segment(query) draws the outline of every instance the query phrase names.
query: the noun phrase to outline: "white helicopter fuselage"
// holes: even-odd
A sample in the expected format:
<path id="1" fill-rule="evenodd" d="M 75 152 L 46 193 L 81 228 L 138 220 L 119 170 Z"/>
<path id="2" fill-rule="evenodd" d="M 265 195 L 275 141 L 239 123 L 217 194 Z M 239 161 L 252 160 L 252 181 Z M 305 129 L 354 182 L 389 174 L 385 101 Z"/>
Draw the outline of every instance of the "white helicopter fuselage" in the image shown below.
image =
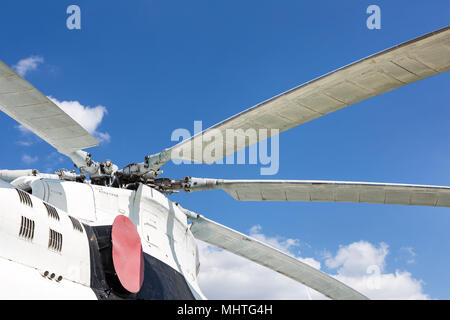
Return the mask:
<path id="1" fill-rule="evenodd" d="M 204 299 L 197 282 L 199 267 L 198 251 L 195 240 L 189 228 L 186 216 L 178 206 L 159 192 L 142 184 L 135 190 L 113 188 L 83 183 L 33 177 L 24 177 L 9 184 L 0 180 L 0 299 Z M 141 290 L 136 294 L 131 294 L 122 288 L 118 288 L 116 279 L 111 280 L 114 275 L 114 268 L 111 257 L 111 226 L 118 215 L 124 215 L 132 221 L 140 235 L 145 264 L 144 280 Z"/>

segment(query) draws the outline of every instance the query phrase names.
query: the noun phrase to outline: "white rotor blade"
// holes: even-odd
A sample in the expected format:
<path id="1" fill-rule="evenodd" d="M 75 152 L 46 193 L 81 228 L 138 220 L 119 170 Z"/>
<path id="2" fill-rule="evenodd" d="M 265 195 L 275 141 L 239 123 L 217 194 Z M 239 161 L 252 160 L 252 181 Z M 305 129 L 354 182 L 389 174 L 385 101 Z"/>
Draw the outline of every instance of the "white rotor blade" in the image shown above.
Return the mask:
<path id="1" fill-rule="evenodd" d="M 24 170 L 0 170 L 0 180 L 7 181 L 5 182 L 10 182 L 18 178 L 26 176 L 33 176 L 36 171 L 37 173 L 37 170 L 31 169 L 26 169 Z"/>
<path id="2" fill-rule="evenodd" d="M 204 217 L 184 209 L 192 223 L 190 229 L 196 238 L 238 255 L 275 271 L 301 283 L 321 293 L 330 298 L 342 300 L 366 299 L 368 298 L 332 277 L 270 246 L 236 231 L 219 224 Z"/>
<path id="3" fill-rule="evenodd" d="M 4 112 L 47 142 L 65 155 L 69 155 L 75 151 L 96 146 L 100 143 L 93 137 L 79 124 L 60 108 L 34 87 L 5 64 L 0 61 L 0 110 Z"/>
<path id="4" fill-rule="evenodd" d="M 333 202 L 368 203 L 414 205 L 438 207 L 450 207 L 450 187 L 440 186 L 358 182 L 326 181 L 294 180 L 230 180 L 191 178 L 190 191 L 218 189 L 223 189 L 237 200 L 246 201 L 310 201 Z"/>
<path id="5" fill-rule="evenodd" d="M 214 141 L 217 133 L 225 140 L 227 129 L 242 129 L 245 133 L 246 129 L 254 129 L 258 133 L 259 129 L 277 129 L 281 132 L 374 96 L 379 95 L 405 85 L 450 70 L 450 26 L 436 31 L 386 50 L 356 62 L 292 89 L 242 112 L 164 151 L 165 162 L 171 159 L 182 159 L 205 163 L 211 163 L 250 145 L 266 138 L 258 136 L 250 142 L 249 137 L 242 132 L 236 134 L 241 138 L 241 142 L 228 141 L 224 142 L 223 150 L 216 150 L 212 157 L 203 160 L 203 151 Z M 213 150 L 213 145 L 207 150 Z M 269 130 L 268 137 L 272 136 Z"/>

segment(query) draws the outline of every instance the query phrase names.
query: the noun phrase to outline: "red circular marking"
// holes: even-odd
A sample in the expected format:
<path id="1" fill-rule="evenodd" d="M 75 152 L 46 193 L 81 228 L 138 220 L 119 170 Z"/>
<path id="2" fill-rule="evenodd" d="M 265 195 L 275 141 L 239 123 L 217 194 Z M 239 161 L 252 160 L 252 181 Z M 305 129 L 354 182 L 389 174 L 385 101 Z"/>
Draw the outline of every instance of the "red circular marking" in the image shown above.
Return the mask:
<path id="1" fill-rule="evenodd" d="M 138 293 L 142 286 L 144 277 L 144 263 L 141 240 L 136 228 L 129 218 L 122 215 L 116 217 L 112 226 L 112 244 L 113 262 L 116 273 L 123 287 L 131 293 Z"/>

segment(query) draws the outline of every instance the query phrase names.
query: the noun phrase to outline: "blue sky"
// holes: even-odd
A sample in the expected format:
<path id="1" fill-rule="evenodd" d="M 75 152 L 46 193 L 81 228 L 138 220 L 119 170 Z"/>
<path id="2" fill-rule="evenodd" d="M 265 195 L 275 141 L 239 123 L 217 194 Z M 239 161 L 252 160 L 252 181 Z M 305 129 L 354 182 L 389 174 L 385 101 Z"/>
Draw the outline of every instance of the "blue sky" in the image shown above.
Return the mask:
<path id="1" fill-rule="evenodd" d="M 32 55 L 44 58 L 36 69 L 26 74 L 26 78 L 45 94 L 61 101 L 78 101 L 85 106 L 104 106 L 107 110 L 96 132 L 109 133 L 110 139 L 91 151 L 98 162 L 108 157 L 120 167 L 171 146 L 170 135 L 175 128 L 193 129 L 193 120 L 200 120 L 207 127 L 286 90 L 347 64 L 394 45 L 448 25 L 450 5 L 448 1 L 199 1 L 137 1 L 61 1 L 14 1 L 0 4 L 1 60 L 11 66 Z M 310 122 L 280 134 L 280 171 L 270 179 L 316 179 L 450 185 L 450 129 L 449 88 L 450 74 L 446 73 L 409 85 Z M 450 299 L 450 267 L 450 212 L 448 208 L 316 203 L 270 203 L 237 202 L 224 192 L 215 192 L 172 195 L 171 199 L 216 221 L 246 233 L 256 225 L 260 225 L 265 236 L 301 239 L 296 250 L 323 263 L 323 252 L 335 254 L 340 247 L 363 240 L 377 246 L 385 242 L 389 247 L 385 272 L 409 271 L 415 279 L 423 280 L 423 292 L 436 299 Z M 73 166 L 66 160 L 49 159 L 53 148 L 17 129 L 15 121 L 2 114 L 0 120 L 2 130 L 0 167 L 9 169 L 33 167 L 42 171 Z M 174 178 L 188 176 L 243 179 L 260 178 L 258 165 L 195 165 L 177 166 L 170 163 L 163 168 L 165 175 Z M 82 18 L 82 30 L 67 30 L 66 25 L 66 8 L 71 4 L 80 5 Z M 382 30 L 366 29 L 366 9 L 371 3 L 381 7 Z M 32 143 L 26 147 L 19 141 Z"/>

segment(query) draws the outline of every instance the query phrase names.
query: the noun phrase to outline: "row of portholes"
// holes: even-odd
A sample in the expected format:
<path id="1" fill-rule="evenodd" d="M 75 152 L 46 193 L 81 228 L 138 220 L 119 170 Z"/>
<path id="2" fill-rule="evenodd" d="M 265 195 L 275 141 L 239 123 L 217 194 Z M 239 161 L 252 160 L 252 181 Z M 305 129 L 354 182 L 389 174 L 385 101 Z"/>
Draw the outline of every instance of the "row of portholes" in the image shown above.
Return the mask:
<path id="1" fill-rule="evenodd" d="M 42 276 L 50 280 L 55 280 L 56 282 L 60 282 L 63 278 L 60 274 L 57 278 L 55 274 L 56 273 L 51 273 L 48 271 L 46 271 L 42 273 Z"/>

